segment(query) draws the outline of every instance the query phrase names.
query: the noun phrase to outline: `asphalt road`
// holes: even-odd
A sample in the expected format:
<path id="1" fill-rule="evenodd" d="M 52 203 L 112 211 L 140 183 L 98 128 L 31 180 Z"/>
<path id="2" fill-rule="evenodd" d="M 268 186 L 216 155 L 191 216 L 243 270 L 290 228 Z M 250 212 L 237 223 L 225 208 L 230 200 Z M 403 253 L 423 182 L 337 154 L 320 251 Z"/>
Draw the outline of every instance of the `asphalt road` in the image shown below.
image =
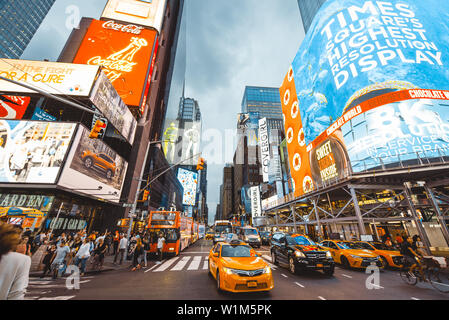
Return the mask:
<path id="1" fill-rule="evenodd" d="M 65 287 L 66 279 L 55 280 L 47 279 L 31 278 L 26 298 L 32 300 L 46 300 L 50 299 L 65 300 L 215 300 L 449 300 L 449 294 L 444 294 L 437 291 L 428 284 L 419 284 L 415 286 L 409 286 L 402 281 L 397 270 L 381 270 L 379 286 L 369 290 L 366 286 L 366 280 L 370 276 L 363 271 L 350 270 L 337 267 L 333 277 L 326 277 L 320 272 L 310 272 L 298 275 L 292 275 L 285 267 L 273 266 L 273 273 L 275 288 L 269 293 L 256 293 L 240 294 L 217 292 L 215 279 L 208 275 L 207 256 L 212 245 L 211 241 L 200 240 L 186 250 L 178 257 L 166 260 L 161 264 L 157 266 L 153 260 L 147 268 L 132 272 L 128 269 L 106 272 L 81 278 L 80 290 L 70 290 Z M 268 246 L 257 250 L 267 262 L 271 262 Z"/>

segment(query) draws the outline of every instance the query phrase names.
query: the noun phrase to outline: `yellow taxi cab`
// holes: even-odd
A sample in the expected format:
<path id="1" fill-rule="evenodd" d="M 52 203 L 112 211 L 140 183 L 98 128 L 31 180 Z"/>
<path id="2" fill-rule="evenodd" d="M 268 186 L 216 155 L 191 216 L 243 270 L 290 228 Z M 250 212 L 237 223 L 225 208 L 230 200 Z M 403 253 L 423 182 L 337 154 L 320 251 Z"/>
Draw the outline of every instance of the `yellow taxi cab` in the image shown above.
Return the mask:
<path id="1" fill-rule="evenodd" d="M 205 236 L 205 240 L 213 240 L 215 234 L 213 230 L 209 230 L 209 232 L 208 230 Z"/>
<path id="2" fill-rule="evenodd" d="M 398 250 L 387 246 L 380 242 L 353 241 L 348 243 L 354 243 L 347 245 L 357 248 L 368 250 L 379 256 L 382 264 L 382 268 L 390 267 L 397 268 L 401 268 L 403 263 L 403 257 Z"/>
<path id="3" fill-rule="evenodd" d="M 218 290 L 223 290 L 231 292 L 252 292 L 269 291 L 273 289 L 274 283 L 271 269 L 267 263 L 246 243 L 239 240 L 235 235 L 229 242 L 218 242 L 211 250 L 209 254 L 209 272 L 216 280 Z"/>
<path id="4" fill-rule="evenodd" d="M 378 255 L 369 250 L 363 249 L 352 249 L 348 244 L 348 242 L 336 240 L 325 240 L 320 243 L 320 247 L 321 246 L 329 250 L 335 262 L 340 264 L 347 268 L 365 268 L 373 264 L 377 265 L 379 267 L 383 266 Z"/>

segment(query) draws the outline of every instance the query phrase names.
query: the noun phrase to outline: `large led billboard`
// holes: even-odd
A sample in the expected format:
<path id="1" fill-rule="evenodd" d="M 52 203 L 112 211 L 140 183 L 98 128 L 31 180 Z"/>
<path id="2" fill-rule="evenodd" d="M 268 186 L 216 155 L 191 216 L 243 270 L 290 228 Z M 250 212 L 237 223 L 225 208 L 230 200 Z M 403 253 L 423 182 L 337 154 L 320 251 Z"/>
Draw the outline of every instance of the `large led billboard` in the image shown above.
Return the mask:
<path id="1" fill-rule="evenodd" d="M 92 86 L 99 70 L 99 66 L 91 66 L 75 64 L 43 61 L 35 61 L 8 59 L 0 59 L 0 76 L 19 82 L 26 84 L 52 94 L 59 95 L 68 95 L 73 96 L 88 97 L 91 91 Z M 4 80 L 0 80 L 0 92 L 9 93 L 37 93 L 35 91 L 13 83 Z"/>
<path id="2" fill-rule="evenodd" d="M 101 16 L 102 19 L 110 19 L 117 20 L 129 23 L 137 24 L 156 29 L 160 34 L 163 22 L 167 0 L 109 0 Z"/>
<path id="3" fill-rule="evenodd" d="M 119 202 L 123 183 L 128 163 L 101 140 L 89 138 L 89 130 L 80 125 L 76 135 L 65 165 L 58 183 L 58 185 L 76 191 L 113 202 Z"/>
<path id="4" fill-rule="evenodd" d="M 5 183 L 31 183 L 54 184 L 63 165 L 64 159 L 69 148 L 76 125 L 72 123 L 43 122 L 33 121 L 0 120 L 0 182 Z"/>
<path id="5" fill-rule="evenodd" d="M 444 35 L 449 34 L 449 27 L 445 14 L 449 8 L 449 3 L 432 0 L 427 1 L 407 0 L 382 1 L 328 0 L 317 14 L 295 58 L 280 90 L 290 164 L 296 196 L 312 191 L 316 186 L 344 176 L 351 172 L 360 172 L 375 169 L 383 169 L 420 158 L 436 158 L 448 155 L 449 114 L 444 107 L 449 83 L 446 62 L 449 44 Z M 421 91 L 416 89 L 436 89 Z"/>
<path id="6" fill-rule="evenodd" d="M 112 21 L 103 21 L 93 20 L 90 25 L 73 62 L 82 64 L 102 66 L 104 71 L 112 83 L 126 105 L 140 107 L 143 97 L 144 90 L 147 88 L 147 79 L 150 78 L 150 65 L 153 59 L 152 55 L 155 43 L 157 32 L 153 30 L 149 30 L 139 26 L 133 25 L 125 25 Z"/>
<path id="7" fill-rule="evenodd" d="M 187 170 L 180 168 L 178 171 L 177 177 L 184 189 L 183 198 L 183 205 L 190 206 L 195 206 L 196 202 L 196 197 L 198 181 L 198 174 L 195 172 Z"/>

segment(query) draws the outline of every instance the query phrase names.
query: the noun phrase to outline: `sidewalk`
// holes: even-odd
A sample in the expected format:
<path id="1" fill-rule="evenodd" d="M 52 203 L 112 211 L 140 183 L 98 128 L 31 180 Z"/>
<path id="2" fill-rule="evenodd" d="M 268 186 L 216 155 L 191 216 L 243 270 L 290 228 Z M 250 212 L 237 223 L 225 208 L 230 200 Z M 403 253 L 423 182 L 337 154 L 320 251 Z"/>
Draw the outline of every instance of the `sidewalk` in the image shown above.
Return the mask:
<path id="1" fill-rule="evenodd" d="M 86 269 L 85 274 L 94 274 L 102 272 L 124 270 L 131 268 L 132 261 L 127 261 L 129 260 L 124 259 L 122 265 L 116 264 L 113 263 L 114 259 L 114 255 L 106 255 L 105 258 L 104 263 L 101 270 L 92 270 L 91 268 L 92 266 L 88 259 L 86 265 Z M 43 271 L 43 266 L 39 264 L 39 257 L 35 254 L 32 258 L 32 266 L 30 272 L 30 277 L 40 277 Z M 73 264 L 73 259 L 72 262 Z"/>

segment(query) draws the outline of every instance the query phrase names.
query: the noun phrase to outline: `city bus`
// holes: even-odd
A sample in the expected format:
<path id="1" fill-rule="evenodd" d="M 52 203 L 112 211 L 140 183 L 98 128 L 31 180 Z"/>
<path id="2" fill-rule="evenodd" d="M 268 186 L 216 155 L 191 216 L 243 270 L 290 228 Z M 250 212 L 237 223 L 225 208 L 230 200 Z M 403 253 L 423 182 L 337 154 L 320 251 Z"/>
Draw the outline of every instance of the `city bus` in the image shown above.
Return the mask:
<path id="1" fill-rule="evenodd" d="M 233 232 L 233 227 L 231 222 L 227 220 L 217 220 L 219 221 L 215 221 L 213 228 L 215 235 L 213 241 L 214 244 L 218 242 L 224 241 L 226 237 L 226 235 Z"/>
<path id="2" fill-rule="evenodd" d="M 150 253 L 155 254 L 157 253 L 157 242 L 159 234 L 162 233 L 165 239 L 165 245 L 163 249 L 163 255 L 168 254 L 177 256 L 185 248 L 182 243 L 183 241 L 182 236 L 184 231 L 183 228 L 183 217 L 181 217 L 181 213 L 177 211 L 151 211 L 149 217 L 146 229 L 149 234 L 150 246 Z"/>

